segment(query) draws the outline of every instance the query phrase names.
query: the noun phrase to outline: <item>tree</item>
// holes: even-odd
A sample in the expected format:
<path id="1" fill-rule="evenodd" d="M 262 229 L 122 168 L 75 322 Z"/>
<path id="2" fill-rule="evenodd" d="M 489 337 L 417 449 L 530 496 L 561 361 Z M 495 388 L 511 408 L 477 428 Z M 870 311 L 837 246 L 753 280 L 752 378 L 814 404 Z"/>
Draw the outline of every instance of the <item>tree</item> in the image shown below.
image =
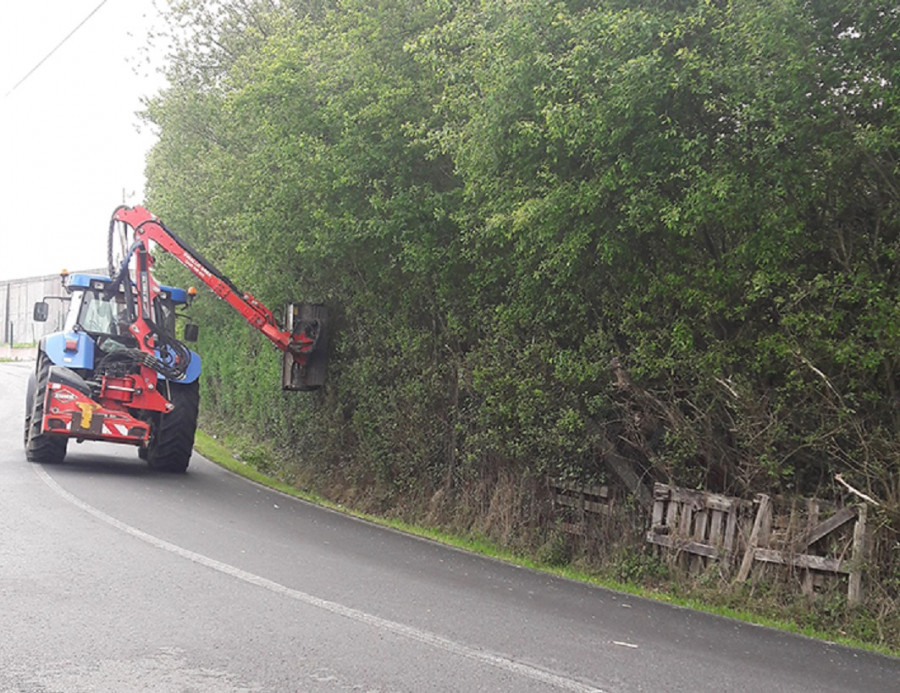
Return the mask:
<path id="1" fill-rule="evenodd" d="M 329 3 L 186 3 L 203 36 L 176 44 L 170 87 L 147 107 L 162 136 L 150 162 L 150 198 L 161 214 L 269 304 L 300 294 L 339 306 L 331 385 L 311 417 L 306 406 L 277 407 L 250 376 L 234 371 L 231 326 L 209 344 L 223 417 L 240 400 L 247 423 L 291 448 L 300 439 L 318 441 L 311 465 L 331 470 L 376 488 L 383 502 L 483 480 L 503 468 L 525 476 L 603 477 L 602 457 L 612 449 L 628 456 L 651 477 L 745 494 L 762 490 L 828 493 L 832 474 L 841 471 L 870 493 L 897 503 L 897 352 L 897 12 L 888 6 L 849 7 L 838 2 L 557 2 L 487 0 L 367 3 L 347 0 Z"/>

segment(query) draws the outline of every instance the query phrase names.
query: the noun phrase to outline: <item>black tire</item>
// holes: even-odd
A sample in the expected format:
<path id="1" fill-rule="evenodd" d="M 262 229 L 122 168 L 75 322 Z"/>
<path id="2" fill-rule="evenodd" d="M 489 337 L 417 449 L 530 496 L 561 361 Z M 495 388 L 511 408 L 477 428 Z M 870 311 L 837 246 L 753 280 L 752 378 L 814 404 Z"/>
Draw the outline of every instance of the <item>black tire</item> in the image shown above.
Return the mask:
<path id="1" fill-rule="evenodd" d="M 26 448 L 27 446 L 30 433 L 35 388 L 36 390 L 36 376 L 33 372 L 29 377 L 27 384 L 26 394 L 25 409 L 24 436 L 24 444 Z"/>
<path id="2" fill-rule="evenodd" d="M 134 232 L 132 228 L 123 222 L 117 221 L 113 218 L 110 222 L 108 237 L 108 246 L 107 250 L 108 270 L 110 278 L 115 278 L 120 270 L 125 257 L 134 241 Z"/>
<path id="3" fill-rule="evenodd" d="M 166 414 L 161 415 L 153 427 L 151 440 L 146 452 L 145 459 L 150 467 L 159 471 L 182 473 L 187 470 L 192 452 L 199 408 L 199 380 L 189 384 L 168 383 L 169 400 L 174 404 L 173 410 Z"/>
<path id="4" fill-rule="evenodd" d="M 34 389 L 31 395 L 32 403 L 30 415 L 26 413 L 26 423 L 27 427 L 25 439 L 26 458 L 31 462 L 42 464 L 59 464 L 64 460 L 67 448 L 68 437 L 46 433 L 42 432 L 45 398 L 49 377 L 49 373 L 52 362 L 43 351 L 39 351 L 36 365 Z"/>

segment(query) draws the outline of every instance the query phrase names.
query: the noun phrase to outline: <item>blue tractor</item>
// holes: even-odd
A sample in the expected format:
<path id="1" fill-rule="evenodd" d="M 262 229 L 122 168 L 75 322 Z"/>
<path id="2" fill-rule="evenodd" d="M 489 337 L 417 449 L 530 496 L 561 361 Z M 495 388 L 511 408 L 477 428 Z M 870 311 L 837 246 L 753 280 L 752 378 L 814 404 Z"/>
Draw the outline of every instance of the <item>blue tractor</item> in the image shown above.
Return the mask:
<path id="1" fill-rule="evenodd" d="M 189 321 L 176 337 L 177 309 L 189 305 L 196 292 L 158 284 L 152 274 L 151 243 L 179 260 L 219 297 L 229 303 L 283 352 L 283 390 L 319 390 L 325 378 L 327 309 L 319 304 L 288 304 L 284 329 L 277 324 L 271 311 L 249 294 L 238 290 L 232 282 L 142 207 L 119 207 L 112 216 L 108 242 L 109 276 L 74 274 L 65 278 L 69 307 L 63 331 L 45 336 L 39 345 L 35 369 L 27 385 L 24 438 L 27 459 L 46 464 L 63 462 L 69 440 L 98 440 L 135 445 L 152 469 L 184 473 L 191 457 L 199 407 L 200 356 L 180 341 L 196 341 L 197 327 Z M 46 321 L 50 309 L 44 300 L 35 306 L 34 318 Z"/>

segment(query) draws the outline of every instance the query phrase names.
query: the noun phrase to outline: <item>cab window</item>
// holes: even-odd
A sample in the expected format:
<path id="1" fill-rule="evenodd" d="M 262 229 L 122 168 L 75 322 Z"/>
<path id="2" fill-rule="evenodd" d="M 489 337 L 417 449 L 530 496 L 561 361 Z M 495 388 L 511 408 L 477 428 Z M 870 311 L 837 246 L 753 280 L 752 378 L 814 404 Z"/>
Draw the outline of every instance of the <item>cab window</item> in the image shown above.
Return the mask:
<path id="1" fill-rule="evenodd" d="M 128 315 L 124 297 L 120 294 L 108 299 L 102 293 L 93 291 L 85 291 L 80 309 L 78 322 L 83 329 L 88 332 L 115 335 L 128 334 Z"/>
<path id="2" fill-rule="evenodd" d="M 175 321 L 176 319 L 174 302 L 170 299 L 164 299 L 159 297 L 154 301 L 155 313 L 155 321 L 160 330 L 165 334 L 175 337 Z"/>

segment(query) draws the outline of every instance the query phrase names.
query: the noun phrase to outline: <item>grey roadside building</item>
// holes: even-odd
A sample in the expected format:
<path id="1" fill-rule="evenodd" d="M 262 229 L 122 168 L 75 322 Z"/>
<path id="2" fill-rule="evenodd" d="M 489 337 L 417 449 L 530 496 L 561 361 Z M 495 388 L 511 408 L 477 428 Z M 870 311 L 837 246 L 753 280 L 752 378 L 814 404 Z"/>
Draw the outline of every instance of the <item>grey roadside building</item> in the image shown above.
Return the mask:
<path id="1" fill-rule="evenodd" d="M 61 273 L 20 279 L 0 280 L 0 334 L 3 346 L 10 350 L 17 345 L 34 345 L 46 334 L 61 330 L 68 303 L 61 299 L 67 295 L 63 287 Z M 33 321 L 33 308 L 35 303 L 46 299 L 50 309 L 49 319 L 42 323 Z M 105 274 L 105 270 L 84 270 L 84 273 Z"/>

